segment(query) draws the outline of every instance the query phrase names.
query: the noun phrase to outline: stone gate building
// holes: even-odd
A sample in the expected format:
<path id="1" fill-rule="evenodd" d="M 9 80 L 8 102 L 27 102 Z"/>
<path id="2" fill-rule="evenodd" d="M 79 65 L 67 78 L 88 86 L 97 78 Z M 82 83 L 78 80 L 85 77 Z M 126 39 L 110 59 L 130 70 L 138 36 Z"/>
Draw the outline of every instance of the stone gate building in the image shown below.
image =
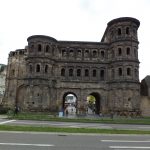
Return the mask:
<path id="1" fill-rule="evenodd" d="M 63 109 L 66 95 L 71 94 L 75 95 L 77 100 L 76 102 L 77 112 L 84 108 L 86 104 L 87 95 L 93 95 L 96 100 L 96 113 L 102 112 L 106 112 L 111 110 L 115 111 L 128 110 L 136 110 L 140 108 L 140 89 L 139 76 L 138 43 L 137 31 L 140 23 L 137 19 L 128 17 L 114 19 L 109 22 L 102 38 L 101 42 L 64 41 L 59 41 L 51 37 L 43 35 L 38 35 L 30 36 L 27 40 L 28 44 L 25 48 L 10 52 L 8 62 L 6 82 L 6 90 L 4 100 L 4 104 L 9 107 L 19 106 L 23 110 L 51 111 Z"/>

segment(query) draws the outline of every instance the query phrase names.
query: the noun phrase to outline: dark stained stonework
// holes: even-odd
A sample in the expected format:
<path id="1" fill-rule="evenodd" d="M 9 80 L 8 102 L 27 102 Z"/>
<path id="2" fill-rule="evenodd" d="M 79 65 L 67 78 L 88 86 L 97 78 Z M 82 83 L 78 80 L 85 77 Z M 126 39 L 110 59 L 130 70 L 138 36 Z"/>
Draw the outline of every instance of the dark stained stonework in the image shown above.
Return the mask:
<path id="1" fill-rule="evenodd" d="M 4 99 L 4 104 L 8 107 L 15 107 L 15 105 L 19 106 L 22 110 L 32 111 L 30 110 L 45 111 L 50 111 L 61 110 L 64 105 L 64 97 L 69 93 L 74 94 L 77 98 L 77 113 L 79 112 L 81 107 L 86 106 L 85 102 L 88 95 L 93 95 L 96 99 L 97 107 L 96 113 L 102 112 L 106 113 L 110 111 L 139 110 L 140 108 L 140 95 L 139 72 L 138 47 L 139 42 L 138 41 L 137 31 L 140 23 L 137 19 L 126 17 L 124 18 L 118 18 L 113 20 L 108 23 L 106 30 L 102 38 L 101 42 L 64 41 L 59 41 L 51 37 L 43 35 L 35 35 L 28 38 L 28 45 L 25 49 L 21 49 L 10 52 L 8 62 L 8 70 L 6 80 L 6 91 Z"/>
<path id="2" fill-rule="evenodd" d="M 140 84 L 141 90 L 140 89 L 141 92 L 141 96 L 145 96 L 150 97 L 150 77 L 148 74 L 141 82 L 141 86 Z"/>

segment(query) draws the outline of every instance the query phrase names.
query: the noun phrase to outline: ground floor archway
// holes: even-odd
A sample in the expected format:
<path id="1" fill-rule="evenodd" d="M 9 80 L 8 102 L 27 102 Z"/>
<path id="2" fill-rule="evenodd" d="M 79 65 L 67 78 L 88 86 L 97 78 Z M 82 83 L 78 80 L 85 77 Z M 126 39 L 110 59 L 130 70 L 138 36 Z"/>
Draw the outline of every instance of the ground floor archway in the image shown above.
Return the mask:
<path id="1" fill-rule="evenodd" d="M 76 115 L 77 111 L 77 96 L 72 92 L 66 92 L 63 96 L 62 111 L 63 111 L 65 116 L 72 115 Z"/>
<path id="2" fill-rule="evenodd" d="M 95 114 L 99 115 L 101 111 L 100 95 L 99 93 L 93 92 L 94 93 L 90 93 L 87 97 L 87 114 Z"/>

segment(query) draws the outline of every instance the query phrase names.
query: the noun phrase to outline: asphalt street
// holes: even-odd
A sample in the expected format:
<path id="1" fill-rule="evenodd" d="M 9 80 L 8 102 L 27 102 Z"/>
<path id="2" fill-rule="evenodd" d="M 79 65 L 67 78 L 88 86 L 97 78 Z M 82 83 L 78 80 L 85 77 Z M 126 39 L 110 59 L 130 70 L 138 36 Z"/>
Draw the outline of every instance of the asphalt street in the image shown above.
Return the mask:
<path id="1" fill-rule="evenodd" d="M 139 150 L 150 149 L 150 135 L 111 135 L 105 134 L 107 135 L 101 134 L 74 134 L 58 133 L 24 132 L 14 132 L 0 131 L 0 150 L 134 150 Z M 20 120 L 9 120 L 4 118 L 0 118 L 0 125 L 20 125 L 39 126 L 70 127 L 70 128 L 74 127 L 79 128 L 90 128 L 113 129 L 125 129 L 134 130 L 132 129 L 141 130 L 150 130 L 150 126 L 148 125 L 135 125 L 113 124 L 91 123 L 83 123 L 65 122 L 43 121 Z"/>
<path id="2" fill-rule="evenodd" d="M 0 150 L 134 150 L 139 150 L 150 149 L 150 135 L 108 135 L 80 134 L 73 134 L 53 133 L 47 133 L 27 132 L 0 132 Z"/>
<path id="3" fill-rule="evenodd" d="M 137 125 L 121 124 L 112 124 L 96 123 L 84 123 L 68 122 L 62 122 L 46 121 L 41 121 L 25 120 L 10 120 L 1 118 L 0 121 L 0 125 L 4 124 L 13 125 L 21 125 L 38 126 L 45 126 L 62 127 L 67 127 L 74 128 L 72 127 L 79 128 L 92 128 L 109 129 L 121 129 L 138 130 L 150 130 L 150 125 Z"/>

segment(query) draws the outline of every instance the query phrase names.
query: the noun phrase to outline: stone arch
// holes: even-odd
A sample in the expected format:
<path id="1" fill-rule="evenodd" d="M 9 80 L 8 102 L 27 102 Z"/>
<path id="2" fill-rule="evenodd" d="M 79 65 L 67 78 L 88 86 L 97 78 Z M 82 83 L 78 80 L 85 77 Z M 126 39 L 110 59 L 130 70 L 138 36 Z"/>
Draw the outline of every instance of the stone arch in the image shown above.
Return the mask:
<path id="1" fill-rule="evenodd" d="M 99 93 L 97 92 L 91 92 L 88 96 L 90 95 L 95 97 L 95 111 L 94 109 L 95 113 L 94 111 L 95 114 L 99 114 L 101 110 L 101 97 Z"/>
<path id="2" fill-rule="evenodd" d="M 38 52 L 41 52 L 42 50 L 42 45 L 40 44 L 38 44 Z"/>
<path id="3" fill-rule="evenodd" d="M 76 114 L 77 106 L 77 99 L 78 101 L 77 94 L 75 92 L 67 91 L 68 92 L 64 92 L 62 96 L 62 110 L 65 114 L 66 113 L 66 109 L 69 105 L 69 103 L 67 104 L 66 100 L 68 99 L 66 99 L 68 95 L 72 95 L 76 98 L 72 100 L 75 101 L 71 103 L 70 101 L 70 103 L 72 107 L 76 107 L 74 108 L 76 109 L 74 114 Z"/>

